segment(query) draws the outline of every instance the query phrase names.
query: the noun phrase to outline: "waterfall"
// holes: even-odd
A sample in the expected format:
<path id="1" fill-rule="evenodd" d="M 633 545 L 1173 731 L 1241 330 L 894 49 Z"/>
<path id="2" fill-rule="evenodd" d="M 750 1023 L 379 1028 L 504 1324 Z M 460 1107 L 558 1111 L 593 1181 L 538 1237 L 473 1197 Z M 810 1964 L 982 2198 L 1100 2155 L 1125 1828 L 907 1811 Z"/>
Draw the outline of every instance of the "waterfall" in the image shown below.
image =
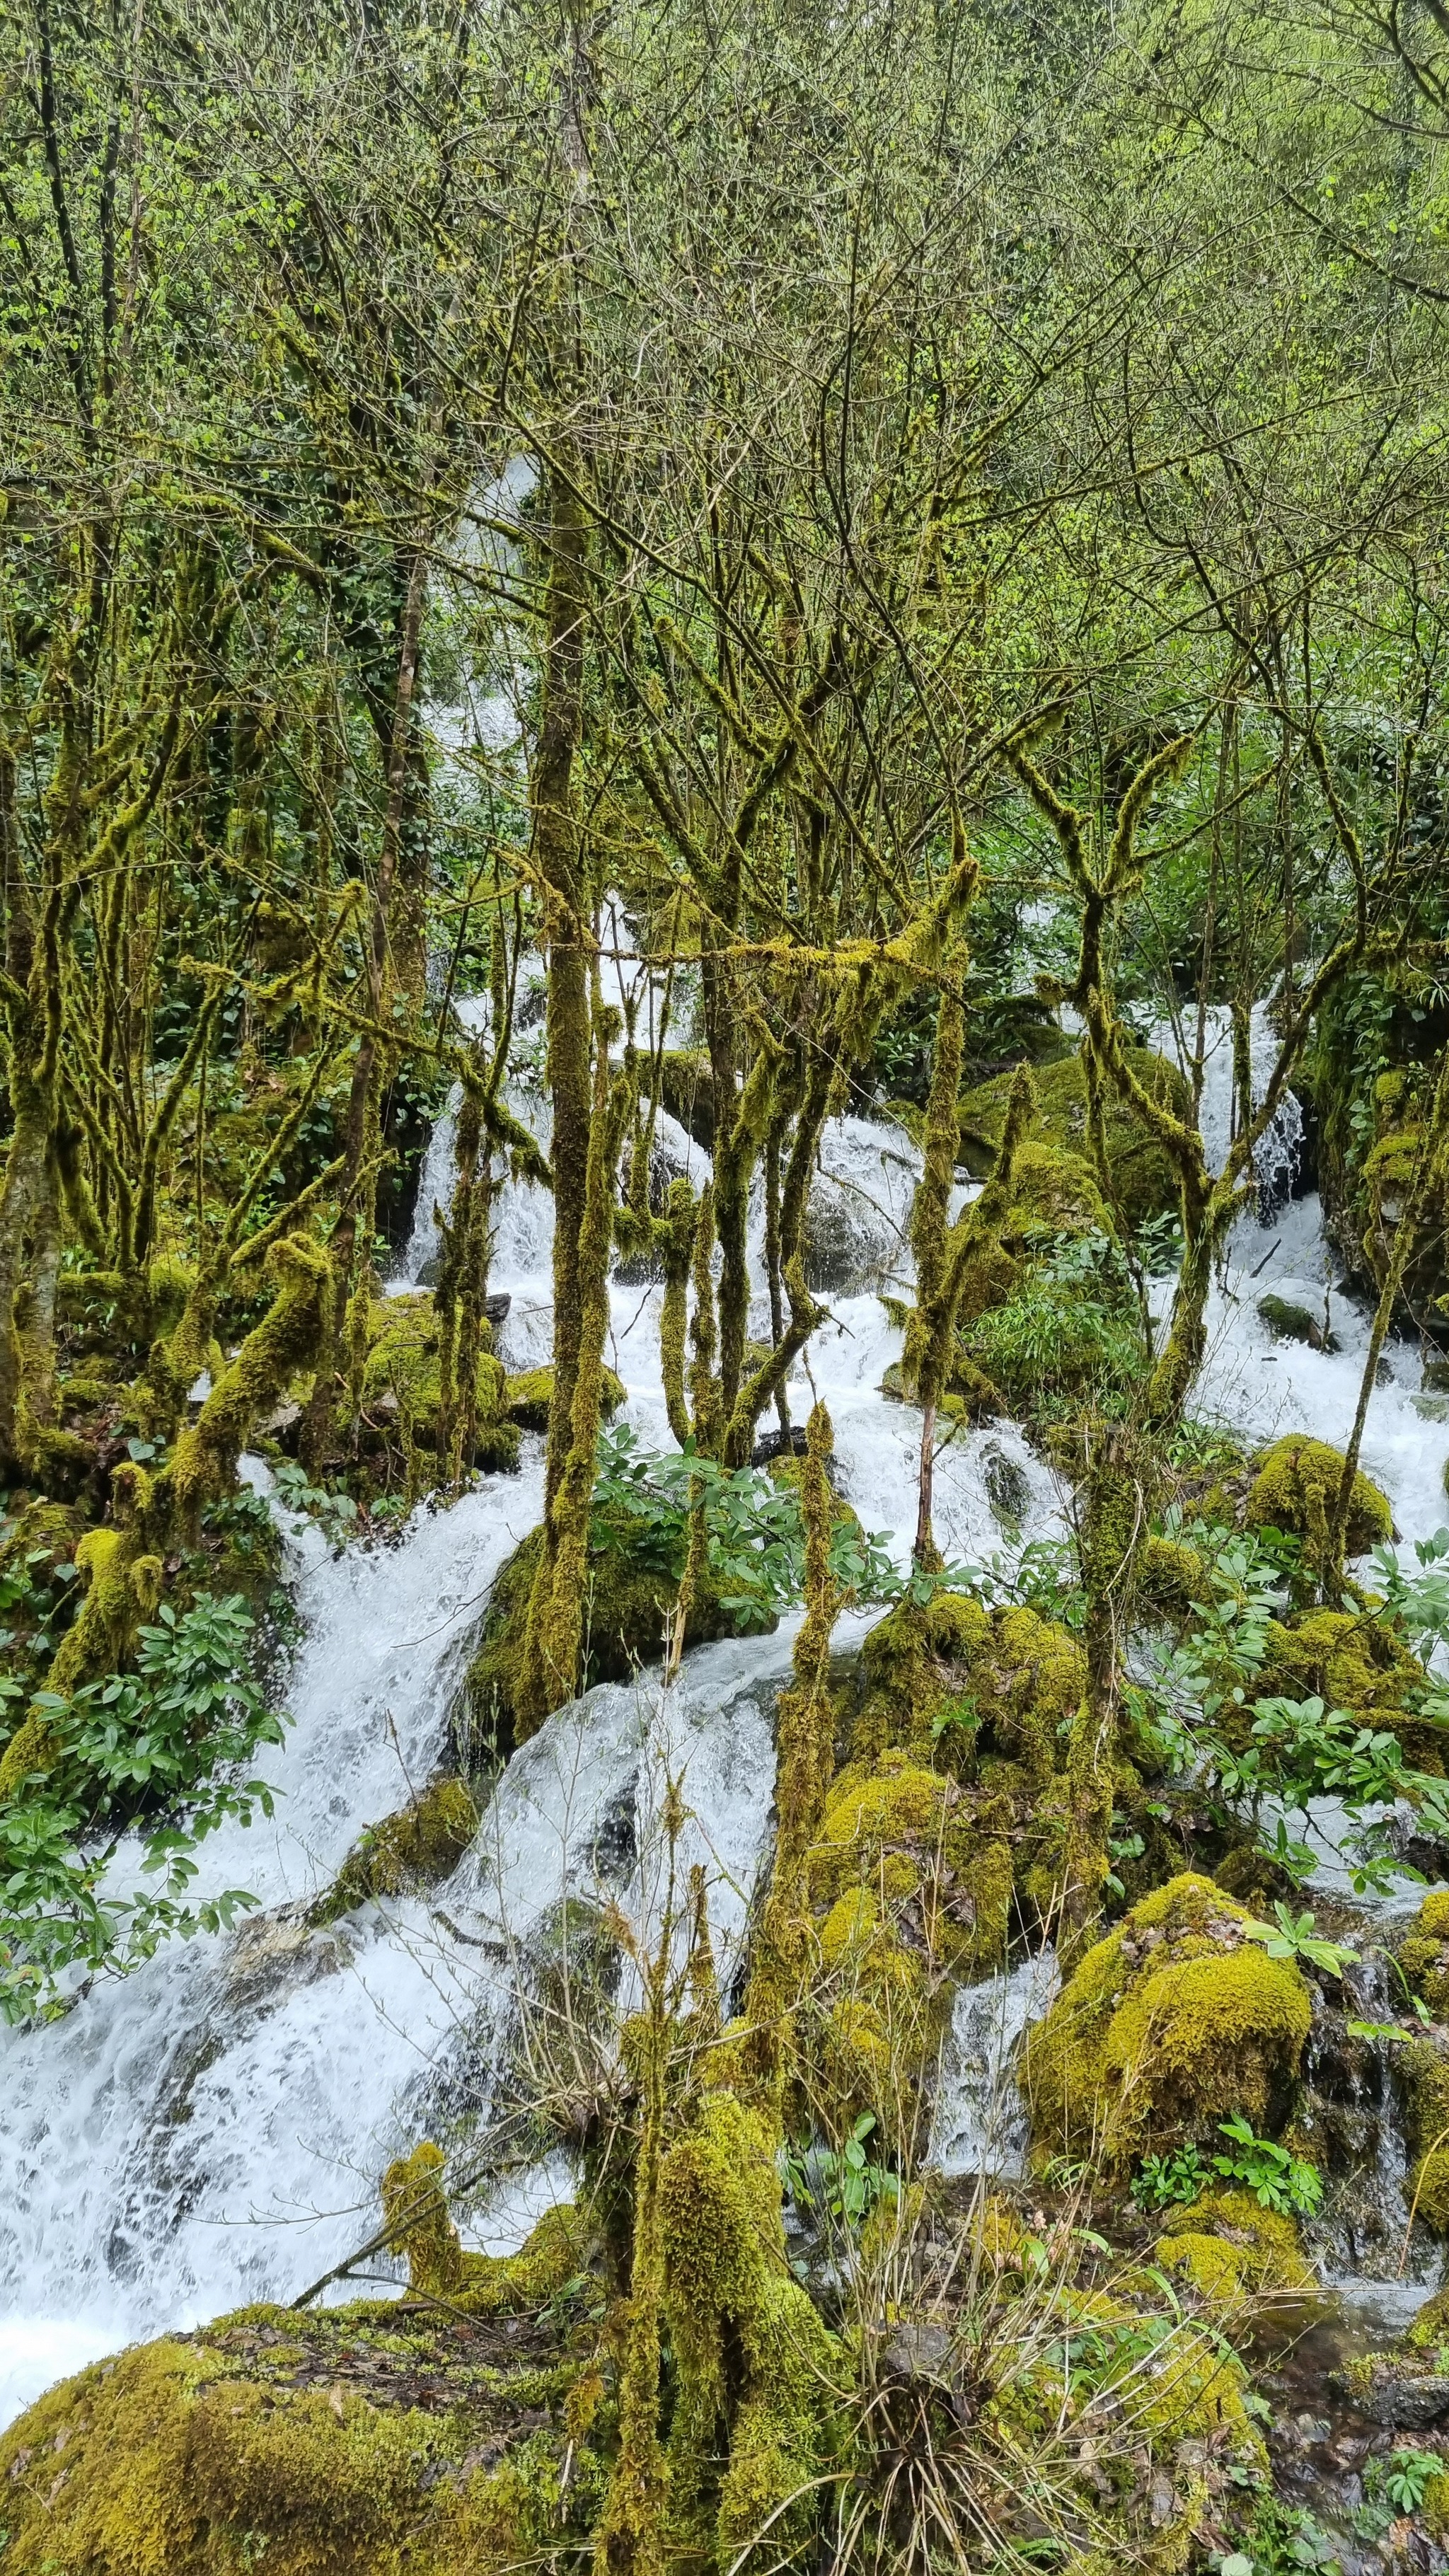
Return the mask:
<path id="1" fill-rule="evenodd" d="M 127 1981 L 100 1983 L 56 2026 L 0 2035 L 0 2417 L 93 2354 L 252 2299 L 292 2297 L 370 2232 L 382 2166 L 460 2100 L 487 2134 L 496 2076 L 518 2008 L 518 1967 L 569 1897 L 612 1898 L 646 1925 L 660 1904 L 657 1811 L 663 1768 L 682 1769 L 691 1817 L 680 1862 L 701 1858 L 726 1970 L 767 1855 L 773 1700 L 788 1669 L 793 1623 L 773 1635 L 694 1650 L 668 1695 L 655 1677 L 600 1687 L 555 1717 L 507 1766 L 487 1803 L 476 1845 L 446 1888 L 312 1928 L 306 1914 L 363 1828 L 399 1807 L 447 1756 L 448 1719 L 467 1638 L 499 1564 L 540 1515 L 541 1447 L 528 1439 L 519 1476 L 486 1478 L 450 1508 L 419 1507 L 396 1538 L 331 1554 L 314 1526 L 284 1524 L 286 1573 L 303 1635 L 285 1691 L 287 1739 L 261 1766 L 279 1794 L 273 1823 L 223 1830 L 201 1847 L 199 1893 L 242 1884 L 261 1905 L 231 1936 L 166 1948 Z M 904 1563 L 914 1520 L 919 1417 L 879 1392 L 902 1341 L 876 1292 L 910 1279 L 904 1228 L 919 1157 L 897 1127 L 848 1117 L 826 1129 L 812 1228 L 832 1283 L 809 1367 L 834 1420 L 839 1487 Z M 1366 1326 L 1336 1298 L 1334 1352 L 1281 1346 L 1257 1315 L 1264 1285 L 1324 1284 L 1315 1202 L 1303 1201 L 1281 1232 L 1245 1219 L 1209 1313 L 1210 1351 L 1195 1405 L 1261 1440 L 1293 1428 L 1341 1443 L 1353 1417 Z M 1012 2169 L 1023 2140 L 1009 2069 L 1016 2040 L 1051 1991 L 1045 1957 L 956 1996 L 936 2113 L 936 2156 L 949 2170 Z M 1010 1424 L 954 1438 L 936 1466 L 937 1537 L 948 1556 L 989 1557 L 1005 1542 L 1064 1530 L 1059 1481 Z M 1417 1410 L 1418 1364 L 1400 1351 L 1371 1408 L 1363 1464 L 1387 1489 L 1406 1543 L 1442 1521 L 1449 1427 Z M 513 1297 L 502 1348 L 515 1368 L 548 1355 L 552 1205 L 546 1193 L 507 1184 L 496 1203 L 492 1285 Z M 658 1352 L 659 1286 L 614 1283 L 608 1357 L 627 1389 L 627 1418 L 650 1447 L 668 1443 Z M 556 2159 L 479 2197 L 469 2239 L 488 2246 L 513 2242 L 570 2175 Z M 394 1288 L 415 1284 L 436 1247 L 431 1203 L 444 1197 L 452 1148 L 446 1112 L 431 1143 L 411 1242 Z M 659 1151 L 700 1180 L 708 1162 L 681 1127 L 660 1116 Z M 514 1106 L 546 1131 L 539 1096 L 518 1092 Z M 762 1211 L 756 1201 L 750 1237 L 759 1294 Z M 797 1420 L 812 1400 L 803 1371 L 789 1391 Z"/>

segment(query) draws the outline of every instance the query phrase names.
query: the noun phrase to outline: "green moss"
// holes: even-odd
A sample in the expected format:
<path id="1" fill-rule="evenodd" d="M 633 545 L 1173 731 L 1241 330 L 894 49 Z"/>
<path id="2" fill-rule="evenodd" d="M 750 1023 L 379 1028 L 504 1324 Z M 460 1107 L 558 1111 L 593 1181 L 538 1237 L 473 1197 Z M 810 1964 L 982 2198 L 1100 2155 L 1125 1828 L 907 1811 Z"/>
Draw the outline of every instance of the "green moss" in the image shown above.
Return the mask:
<path id="1" fill-rule="evenodd" d="M 1301 1343 L 1318 1351 L 1338 1349 L 1336 1339 L 1325 1327 L 1321 1318 L 1304 1305 L 1269 1292 L 1257 1300 L 1257 1313 L 1277 1339 Z"/>
<path id="2" fill-rule="evenodd" d="M 1412 1766 L 1438 1776 L 1445 1770 L 1445 1732 L 1404 1705 L 1429 1685 L 1425 1669 L 1390 1628 L 1372 1614 L 1315 1610 L 1283 1623 L 1267 1623 L 1263 1666 L 1253 1685 L 1255 1697 L 1322 1698 L 1330 1708 L 1348 1710 L 1364 1724 L 1397 1735 Z"/>
<path id="3" fill-rule="evenodd" d="M 795 2556 L 821 2520 L 819 2478 L 828 2464 L 833 2399 L 841 2374 L 839 2351 L 811 2302 L 788 2269 L 772 2126 L 729 2092 L 705 2094 L 690 2125 L 668 2148 L 659 2171 L 659 2213 L 664 2255 L 664 2306 L 679 2379 L 669 2440 L 670 2510 L 679 2545 L 709 2548 L 724 2566 L 769 2523 L 771 2563 Z"/>
<path id="4" fill-rule="evenodd" d="M 471 1794 L 462 1780 L 447 1778 L 435 1782 L 406 1807 L 367 1830 L 344 1862 L 331 1888 L 313 1904 L 309 1920 L 322 1925 L 372 1898 L 396 1896 L 435 1884 L 451 1874 L 475 1838 L 479 1817 Z"/>
<path id="5" fill-rule="evenodd" d="M 588 2253 L 589 2231 L 585 2217 L 571 2204 L 547 2211 L 517 2253 L 496 2258 L 464 2250 L 449 2214 L 444 2183 L 446 2159 L 434 2143 L 424 2141 L 406 2158 L 393 2161 L 381 2181 L 384 2218 L 394 2250 L 406 2256 L 412 2288 L 443 2299 L 473 2315 L 519 2314 L 542 2307 L 579 2273 Z"/>
<path id="6" fill-rule="evenodd" d="M 553 1389 L 554 1373 L 551 1364 L 506 1377 L 501 1398 L 501 1409 L 510 1421 L 520 1428 L 542 1433 L 547 1432 Z M 626 1400 L 626 1389 L 615 1373 L 606 1368 L 602 1370 L 601 1413 L 604 1419 L 610 1418 Z"/>
<path id="7" fill-rule="evenodd" d="M 1394 2072 L 1405 2100 L 1407 2140 L 1411 2156 L 1410 2197 L 1418 2216 L 1439 2235 L 1449 2236 L 1449 2056 L 1426 2035 L 1394 2051 Z"/>
<path id="8" fill-rule="evenodd" d="M 375 1303 L 368 1317 L 368 1344 L 362 1376 L 363 1419 L 382 1429 L 394 1418 L 407 1443 L 435 1451 L 441 1391 L 441 1327 L 431 1292 L 418 1292 Z M 488 1326 L 482 1322 L 476 1370 L 476 1435 L 469 1464 L 489 1472 L 510 1472 L 518 1465 L 518 1427 L 506 1417 L 504 1368 L 488 1347 Z"/>
<path id="9" fill-rule="evenodd" d="M 1152 1533 L 1144 1542 L 1139 1561 L 1138 1597 L 1145 1610 L 1158 1613 L 1175 1620 L 1186 1620 L 1194 1604 L 1208 1598 L 1208 1569 L 1202 1556 L 1191 1546 Z"/>
<path id="10" fill-rule="evenodd" d="M 1181 2272 L 1211 2304 L 1234 2308 L 1250 2299 L 1316 2292 L 1317 2277 L 1304 2254 L 1294 2219 L 1261 2208 L 1252 2193 L 1229 2190 L 1210 2193 L 1166 2218 L 1156 2257 L 1165 2269 Z"/>
<path id="11" fill-rule="evenodd" d="M 1344 1463 L 1343 1453 L 1326 1444 L 1295 1433 L 1277 1442 L 1260 1458 L 1246 1499 L 1245 1522 L 1252 1528 L 1272 1527 L 1302 1537 L 1306 1552 L 1322 1550 L 1324 1526 L 1335 1509 Z M 1386 1496 L 1359 1470 L 1354 1476 L 1345 1538 L 1348 1555 L 1358 1555 L 1390 1538 L 1393 1531 L 1392 1512 Z"/>
<path id="12" fill-rule="evenodd" d="M 679 1584 L 667 1573 L 642 1561 L 638 1553 L 640 1524 L 623 1520 L 615 1524 L 620 1545 L 590 1548 L 581 1689 L 604 1680 L 625 1680 L 639 1667 L 661 1660 L 665 1617 L 677 1599 Z M 535 1529 L 515 1549 L 496 1576 L 464 1683 L 464 1701 L 470 1741 L 495 1741 L 504 1752 L 534 1728 L 531 1724 L 520 1732 L 517 1721 L 530 1595 L 543 1547 L 543 1531 Z M 687 1645 L 732 1635 L 754 1633 L 776 1624 L 727 1607 L 707 1576 L 697 1586 L 686 1624 Z"/>
<path id="13" fill-rule="evenodd" d="M 1036 2149 L 1042 2154 L 1087 2154 L 1119 2169 L 1144 2151 L 1212 2137 L 1221 2118 L 1240 2111 L 1265 2130 L 1285 2118 L 1311 2018 L 1310 1992 L 1294 1964 L 1275 1960 L 1242 1936 L 1247 1912 L 1210 1881 L 1185 1873 L 1137 1904 L 1113 1933 L 1090 1949 L 1045 2017 L 1027 2037 L 1022 2069 Z"/>
<path id="14" fill-rule="evenodd" d="M 1421 1997 L 1437 2019 L 1449 2018 L 1449 1888 L 1432 1890 L 1425 1898 L 1413 1922 L 1397 1946 L 1398 1963 L 1412 1991 Z"/>
<path id="15" fill-rule="evenodd" d="M 1106 1114 L 1107 1157 L 1118 1211 L 1129 1229 L 1177 1207 L 1176 1177 L 1166 1153 L 1122 1106 L 1109 1097 Z M 1040 1067 L 1036 1075 L 1036 1108 L 1030 1142 L 1049 1146 L 1089 1164 L 1085 1080 L 1080 1056 L 1075 1054 L 1057 1063 Z M 961 1097 L 961 1157 L 978 1176 L 985 1173 L 1000 1141 L 1013 1075 L 1005 1072 Z M 1183 1117 L 1191 1105 L 1186 1084 L 1178 1069 L 1163 1058 L 1144 1051 L 1132 1057 L 1133 1070 L 1158 1100 Z"/>
<path id="16" fill-rule="evenodd" d="M 665 1049 L 660 1060 L 660 1095 L 663 1106 L 703 1148 L 709 1151 L 713 1141 L 713 1089 L 711 1061 L 707 1049 Z"/>
<path id="17" fill-rule="evenodd" d="M 94 2366 L 50 2392 L 0 2438 L 5 2576 L 242 2576 L 261 2565 L 280 2576 L 494 2576 L 544 2547 L 580 2547 L 601 2487 L 601 2462 L 576 2441 L 565 2486 L 568 2392 L 579 2373 L 552 2347 L 547 2368 L 518 2369 L 504 2344 L 483 2360 L 477 2326 L 460 2331 L 449 2316 L 372 2303 L 301 2316 L 283 2309 L 247 2309 L 193 2337 L 172 2337 Z"/>

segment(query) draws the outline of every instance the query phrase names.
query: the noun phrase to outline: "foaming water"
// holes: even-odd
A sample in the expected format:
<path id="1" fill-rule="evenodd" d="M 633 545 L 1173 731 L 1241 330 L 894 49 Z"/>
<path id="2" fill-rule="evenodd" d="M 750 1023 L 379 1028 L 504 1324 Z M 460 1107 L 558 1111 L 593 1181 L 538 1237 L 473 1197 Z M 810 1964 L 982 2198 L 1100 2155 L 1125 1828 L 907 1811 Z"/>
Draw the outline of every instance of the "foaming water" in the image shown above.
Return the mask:
<path id="1" fill-rule="evenodd" d="M 676 1878 L 701 1863 L 722 1980 L 728 1982 L 768 1857 L 775 1698 L 788 1671 L 793 1628 L 693 1651 L 667 1694 L 656 1675 L 598 1688 L 550 1720 L 499 1776 L 471 1853 L 435 1898 L 366 1908 L 327 1928 L 305 1919 L 358 1835 L 449 1761 L 448 1717 L 471 1633 L 498 1566 L 541 1514 L 541 1447 L 529 1440 L 520 1475 L 486 1479 L 449 1509 L 418 1509 L 393 1543 L 331 1554 L 310 1523 L 286 1527 L 287 1574 L 303 1636 L 287 1686 L 288 1736 L 262 1766 L 279 1794 L 273 1822 L 226 1828 L 200 1849 L 201 1893 L 246 1885 L 262 1906 L 229 1937 L 166 1949 L 128 1981 L 98 1984 L 58 2026 L 0 2037 L 0 2421 L 56 2377 L 126 2339 L 197 2321 L 248 2299 L 293 2297 L 371 2232 L 382 2166 L 460 2101 L 486 2141 L 534 1956 L 569 1898 L 621 1907 L 642 1933 L 656 1928 L 667 1894 L 667 1847 L 658 1821 L 668 1779 L 681 1779 L 689 1816 L 675 1858 Z M 818 1393 L 830 1405 L 839 1489 L 905 1564 L 914 1519 L 921 1417 L 880 1391 L 902 1342 L 880 1294 L 909 1288 L 908 1212 L 920 1157 L 895 1127 L 849 1117 L 826 1129 L 811 1209 L 812 1280 L 828 1313 L 787 1393 L 797 1423 Z M 1366 1325 L 1333 1295 L 1334 1353 L 1278 1345 L 1256 1311 L 1265 1286 L 1326 1285 L 1316 1205 L 1303 1201 L 1266 1230 L 1245 1222 L 1210 1314 L 1211 1351 L 1196 1404 L 1260 1438 L 1298 1427 L 1341 1442 L 1353 1417 Z M 1012 2167 L 1023 2137 L 1010 2066 L 1021 2031 L 1048 1999 L 1051 1962 L 1044 1958 L 957 1996 L 936 2116 L 936 2155 L 951 2171 Z M 1058 1481 L 1010 1424 L 952 1436 L 935 1462 L 936 1533 L 947 1556 L 977 1558 L 1066 1527 Z M 1401 1355 L 1372 1401 L 1363 1463 L 1389 1490 L 1406 1540 L 1438 1525 L 1449 1430 L 1414 1411 L 1416 1368 Z M 553 1203 L 544 1190 L 499 1185 L 490 1283 L 512 1299 L 499 1348 L 514 1369 L 549 1357 Z M 670 1446 L 660 1372 L 658 1284 L 612 1285 L 608 1359 L 626 1386 L 626 1416 L 646 1446 Z M 520 2241 L 540 2209 L 572 2188 L 565 2158 L 479 2191 L 471 2239 L 497 2249 Z M 433 1211 L 452 1186 L 453 1110 L 438 1121 L 396 1290 L 423 1283 L 439 1246 Z M 708 1157 L 661 1112 L 655 1177 L 707 1177 Z M 756 1195 L 750 1236 L 755 1325 L 764 1322 L 763 1210 Z M 512 1103 L 546 1145 L 546 1108 L 522 1091 Z M 870 1624 L 864 1615 L 840 1624 L 845 1646 Z"/>

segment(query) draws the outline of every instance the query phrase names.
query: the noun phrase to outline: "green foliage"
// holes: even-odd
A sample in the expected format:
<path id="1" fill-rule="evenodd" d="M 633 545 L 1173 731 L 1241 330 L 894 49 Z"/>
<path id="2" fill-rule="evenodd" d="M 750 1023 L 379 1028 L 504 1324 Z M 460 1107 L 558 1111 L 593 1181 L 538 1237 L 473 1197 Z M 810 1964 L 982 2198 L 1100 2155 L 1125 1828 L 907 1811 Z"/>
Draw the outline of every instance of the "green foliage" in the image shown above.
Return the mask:
<path id="1" fill-rule="evenodd" d="M 1413 2513 L 1421 2509 L 1430 2479 L 1444 2476 L 1446 2464 L 1443 2454 L 1425 2452 L 1406 2446 L 1398 2446 L 1389 2455 L 1369 2462 L 1365 2474 L 1365 2491 L 1372 2500 L 1382 2499 L 1400 2513 Z"/>
<path id="2" fill-rule="evenodd" d="M 1041 1419 L 1090 1401 L 1109 1411 L 1116 1411 L 1143 1365 L 1141 1317 L 1119 1249 L 1107 1236 L 1089 1231 L 1044 1238 L 1044 1245 L 1006 1301 L 983 1314 L 966 1337 L 972 1362 L 1009 1400 Z"/>
<path id="3" fill-rule="evenodd" d="M 1214 2168 L 1194 2143 L 1189 2142 L 1166 2155 L 1144 2156 L 1130 2185 L 1131 2196 L 1138 2207 L 1149 2211 L 1175 2205 L 1192 2205 L 1211 2185 Z"/>
<path id="4" fill-rule="evenodd" d="M 879 2202 L 899 2202 L 899 2179 L 895 2173 L 870 2158 L 867 2143 L 876 2125 L 875 2114 L 863 2111 L 840 2151 L 822 2147 L 803 2154 L 787 2148 L 781 2151 L 782 2177 L 798 2207 L 811 2210 L 856 2233 Z"/>
<path id="5" fill-rule="evenodd" d="M 279 1502 L 285 1510 L 315 1521 L 337 1554 L 357 1531 L 359 1516 L 357 1503 L 348 1495 L 314 1485 L 302 1464 L 285 1458 L 274 1468 L 274 1482 Z"/>
<path id="6" fill-rule="evenodd" d="M 195 1847 L 228 1818 L 249 1826 L 256 1813 L 272 1814 L 272 1793 L 263 1781 L 235 1776 L 261 1745 L 281 1742 L 282 1728 L 250 1673 L 253 1616 L 243 1599 L 204 1596 L 183 1614 L 163 1604 L 157 1623 L 141 1629 L 136 1671 L 107 1677 L 66 1700 L 44 1693 L 36 1699 L 59 1749 L 50 1767 L 0 1810 L 0 2015 L 11 2022 L 49 2015 L 74 1988 L 75 1973 L 122 1972 L 152 1954 L 164 1938 L 223 1928 L 253 1899 L 238 1889 L 196 1904 L 185 1894 L 197 1874 Z M 137 1867 L 157 1885 L 117 1887 L 131 1872 L 121 1857 L 122 1838 L 133 1824 L 141 1827 Z"/>
<path id="7" fill-rule="evenodd" d="M 1324 1939 L 1315 1932 L 1315 1918 L 1311 1910 L 1295 1915 L 1292 1909 L 1280 1902 L 1274 1904 L 1274 1923 L 1252 1922 L 1246 1926 L 1246 1937 L 1261 1942 L 1270 1957 L 1293 1960 L 1313 1966 L 1338 1979 L 1345 1967 L 1357 1963 L 1360 1954 L 1350 1946 Z"/>
<path id="8" fill-rule="evenodd" d="M 1213 2168 L 1219 2175 L 1242 2183 L 1255 2196 L 1262 2207 L 1284 2216 L 1313 2216 L 1322 2202 L 1322 2183 L 1317 2168 L 1278 2143 L 1256 2135 L 1250 2122 L 1239 2115 L 1219 2123 L 1219 2132 L 1231 2142 L 1228 2151 L 1213 2156 Z"/>

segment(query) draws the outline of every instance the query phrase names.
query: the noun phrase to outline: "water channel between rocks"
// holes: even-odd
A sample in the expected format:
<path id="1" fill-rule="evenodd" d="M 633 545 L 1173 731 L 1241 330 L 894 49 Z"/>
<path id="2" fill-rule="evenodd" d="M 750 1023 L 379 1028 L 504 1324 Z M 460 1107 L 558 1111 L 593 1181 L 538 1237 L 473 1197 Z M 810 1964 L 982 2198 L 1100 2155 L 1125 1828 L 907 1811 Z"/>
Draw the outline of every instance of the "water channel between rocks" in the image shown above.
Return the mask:
<path id="1" fill-rule="evenodd" d="M 680 1861 L 704 1863 L 717 1953 L 728 1976 L 769 1851 L 773 1703 L 789 1667 L 793 1629 L 693 1650 L 667 1695 L 654 1677 L 600 1686 L 550 1720 L 502 1772 L 473 1849 L 444 1889 L 313 1930 L 303 1918 L 364 1827 L 395 1809 L 439 1763 L 465 1651 L 494 1573 L 541 1512 L 542 1443 L 527 1440 L 520 1474 L 486 1478 L 448 1510 L 418 1509 L 397 1539 L 332 1554 L 315 1525 L 283 1519 L 287 1574 L 301 1636 L 285 1693 L 291 1726 L 265 1769 L 278 1794 L 272 1823 L 225 1828 L 202 1848 L 199 1893 L 246 1885 L 261 1906 L 231 1937 L 169 1948 L 126 1981 L 97 1986 L 60 2024 L 0 2040 L 0 2423 L 56 2378 L 124 2342 L 255 2300 L 293 2296 L 371 2232 L 381 2167 L 443 2112 L 489 2119 L 493 2076 L 526 1965 L 567 1897 L 609 1896 L 645 1925 L 660 1903 L 659 1803 L 666 1771 L 682 1772 L 691 1813 Z M 909 1285 L 905 1230 L 918 1157 L 899 1128 L 846 1118 L 826 1133 L 814 1225 L 832 1317 L 810 1345 L 812 1380 L 832 1411 L 839 1489 L 902 1560 L 913 1523 L 918 1417 L 880 1392 L 901 1343 L 877 1292 Z M 1354 1415 L 1367 1326 L 1336 1294 L 1315 1199 L 1239 1227 L 1194 1408 L 1261 1443 L 1293 1429 L 1342 1444 Z M 1387 2074 L 1346 2082 L 1323 2042 L 1321 2070 L 1347 2182 L 1334 2186 L 1318 2256 L 1342 2303 L 1285 2361 L 1284 2399 L 1308 2425 L 1297 2470 L 1305 2498 L 1326 2514 L 1357 2475 L 1324 2392 L 1345 2351 L 1399 2329 L 1428 2284 L 1417 2246 L 1398 2279 L 1405 2226 L 1403 2139 Z M 931 2154 L 945 2174 L 1020 2174 L 1025 2130 L 1010 2068 L 1017 2041 L 1053 1992 L 1049 1953 L 957 1995 L 943 2054 Z M 1063 1527 L 1055 1477 L 1009 1424 L 955 1439 L 937 1465 L 936 1535 L 949 1557 L 980 1559 Z M 1362 1464 L 1389 1494 L 1404 1549 L 1442 1524 L 1449 1427 L 1420 1395 L 1417 1359 L 1394 1349 L 1370 1407 Z M 511 1297 L 502 1350 L 514 1368 L 548 1356 L 551 1203 L 519 1187 L 504 1196 L 490 1284 Z M 669 1446 L 658 1360 L 658 1289 L 615 1284 L 610 1360 L 627 1387 L 627 1418 L 647 1446 Z M 469 2241 L 496 2251 L 513 2245 L 571 2178 L 558 2158 L 530 2172 L 499 2172 L 472 2212 Z M 1335 1351 L 1278 1344 L 1256 1314 L 1267 1289 L 1330 1309 Z M 451 1142 L 445 1116 L 423 1173 L 417 1222 L 396 1286 L 427 1274 Z M 660 1152 L 699 1178 L 706 1158 L 673 1121 L 661 1120 Z M 1316 1820 L 1328 1849 L 1316 1888 L 1334 1884 L 1334 1816 Z M 853 1616 L 836 1635 L 847 1651 L 869 1623 Z"/>

